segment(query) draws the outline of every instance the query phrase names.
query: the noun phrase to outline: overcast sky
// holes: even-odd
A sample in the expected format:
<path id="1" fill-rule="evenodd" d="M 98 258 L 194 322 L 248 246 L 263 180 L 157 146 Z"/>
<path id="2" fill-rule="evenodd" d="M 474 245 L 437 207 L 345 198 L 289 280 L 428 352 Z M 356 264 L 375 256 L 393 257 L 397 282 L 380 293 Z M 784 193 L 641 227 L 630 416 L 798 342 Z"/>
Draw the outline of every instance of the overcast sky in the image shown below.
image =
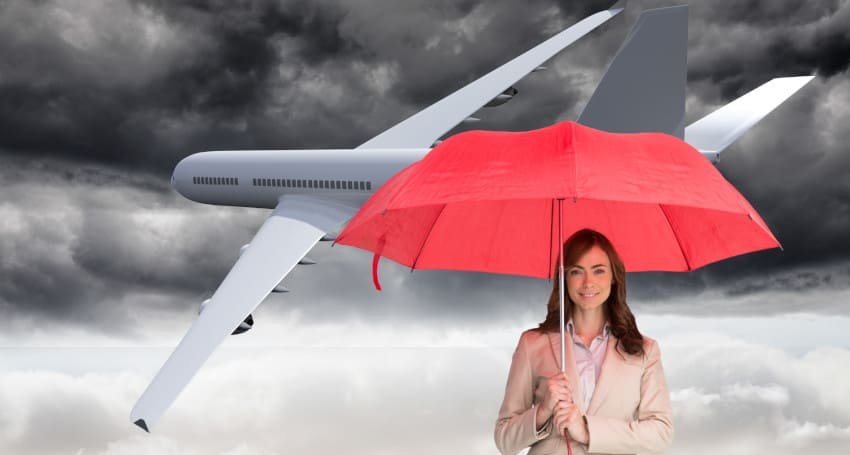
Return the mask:
<path id="1" fill-rule="evenodd" d="M 168 184 L 175 163 L 193 153 L 217 149 L 353 147 L 612 1 L 247 1 L 12 1 L 0 1 L 0 444 L 1 453 L 221 453 L 225 454 L 314 453 L 497 453 L 491 437 L 512 351 L 521 332 L 543 319 L 550 283 L 533 279 L 458 272 L 410 271 L 389 261 L 381 261 L 381 294 L 371 287 L 369 254 L 343 246 L 318 245 L 309 255 L 319 264 L 296 268 L 285 281 L 293 293 L 271 297 L 257 309 L 255 330 L 227 340 L 149 436 L 128 423 L 129 409 L 190 325 L 200 302 L 213 291 L 267 215 L 265 210 L 206 206 L 183 199 Z M 817 75 L 814 80 L 725 151 L 717 167 L 760 213 L 785 248 L 731 259 L 688 274 L 629 274 L 629 297 L 642 332 L 660 341 L 675 406 L 676 441 L 669 453 L 845 453 L 850 447 L 850 9 L 850 0 L 691 1 L 689 16 L 687 117 L 691 122 L 776 76 Z M 641 9 L 681 3 L 635 0 L 625 13 L 584 37 L 517 85 L 519 96 L 502 106 L 481 111 L 476 128 L 522 130 L 576 118 Z"/>

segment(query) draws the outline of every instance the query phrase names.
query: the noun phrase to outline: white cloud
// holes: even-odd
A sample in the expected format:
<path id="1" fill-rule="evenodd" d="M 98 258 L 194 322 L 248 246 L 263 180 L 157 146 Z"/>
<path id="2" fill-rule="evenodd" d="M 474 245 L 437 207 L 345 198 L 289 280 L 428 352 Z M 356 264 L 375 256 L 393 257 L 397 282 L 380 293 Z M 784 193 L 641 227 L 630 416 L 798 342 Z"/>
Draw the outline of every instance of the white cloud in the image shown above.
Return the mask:
<path id="1" fill-rule="evenodd" d="M 351 454 L 495 453 L 491 435 L 517 333 L 495 330 L 499 347 L 259 347 L 228 347 L 218 350 L 161 420 L 153 426 L 153 435 L 142 434 L 128 421 L 129 410 L 170 350 L 129 348 L 61 349 L 4 349 L 5 366 L 0 375 L 0 453 L 52 454 L 82 447 L 86 454 L 202 453 L 207 454 L 336 453 L 343 447 Z M 818 347 L 817 340 L 805 345 L 801 355 L 773 347 L 768 337 L 760 340 L 724 335 L 723 320 L 714 320 L 715 332 L 702 331 L 695 319 L 678 318 L 676 331 L 657 332 L 674 407 L 675 443 L 668 453 L 812 453 L 836 453 L 847 444 L 850 425 L 850 395 L 839 385 L 850 383 L 850 348 Z M 48 439 L 43 437 L 43 428 L 56 428 Z M 345 335 L 344 326 L 334 327 Z"/>

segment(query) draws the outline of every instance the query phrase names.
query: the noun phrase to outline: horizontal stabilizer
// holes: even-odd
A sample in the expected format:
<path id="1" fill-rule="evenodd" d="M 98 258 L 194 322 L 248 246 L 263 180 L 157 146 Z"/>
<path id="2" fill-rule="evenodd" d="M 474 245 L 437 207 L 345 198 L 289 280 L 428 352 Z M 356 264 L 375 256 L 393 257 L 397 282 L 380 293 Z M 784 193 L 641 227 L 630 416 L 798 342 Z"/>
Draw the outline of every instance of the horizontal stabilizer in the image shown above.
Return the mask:
<path id="1" fill-rule="evenodd" d="M 715 159 L 720 152 L 730 145 L 749 129 L 810 81 L 815 76 L 799 76 L 773 79 L 688 126 L 685 130 L 685 141 L 706 155 Z"/>

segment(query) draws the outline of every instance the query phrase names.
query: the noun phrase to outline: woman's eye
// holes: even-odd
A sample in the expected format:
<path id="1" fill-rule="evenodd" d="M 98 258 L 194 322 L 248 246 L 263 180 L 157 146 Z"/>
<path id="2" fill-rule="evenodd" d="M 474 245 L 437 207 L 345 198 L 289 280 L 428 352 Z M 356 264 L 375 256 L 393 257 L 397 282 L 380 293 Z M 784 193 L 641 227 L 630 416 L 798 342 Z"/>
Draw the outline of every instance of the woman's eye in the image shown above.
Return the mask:
<path id="1" fill-rule="evenodd" d="M 593 272 L 597 275 L 601 275 L 605 273 L 605 270 L 603 269 L 597 269 Z"/>
<path id="2" fill-rule="evenodd" d="M 571 276 L 576 276 L 582 273 L 580 270 L 579 270 L 573 269 L 575 270 L 571 270 L 567 273 Z"/>

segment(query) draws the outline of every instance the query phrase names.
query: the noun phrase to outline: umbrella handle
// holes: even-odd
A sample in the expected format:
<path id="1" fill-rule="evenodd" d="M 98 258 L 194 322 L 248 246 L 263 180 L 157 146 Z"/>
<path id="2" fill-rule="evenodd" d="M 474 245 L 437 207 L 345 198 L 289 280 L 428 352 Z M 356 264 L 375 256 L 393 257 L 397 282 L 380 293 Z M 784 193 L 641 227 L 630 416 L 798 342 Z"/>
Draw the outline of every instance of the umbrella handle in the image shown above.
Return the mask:
<path id="1" fill-rule="evenodd" d="M 380 259 L 386 240 L 386 234 L 383 234 L 378 240 L 374 253 L 372 265 L 372 273 L 373 283 L 377 291 L 381 291 L 381 288 L 378 277 L 378 263 Z"/>
<path id="2" fill-rule="evenodd" d="M 372 268 L 372 277 L 375 288 L 377 291 L 381 291 L 381 287 L 379 282 L 378 273 L 378 263 L 380 259 L 380 254 L 375 253 L 373 257 Z"/>

